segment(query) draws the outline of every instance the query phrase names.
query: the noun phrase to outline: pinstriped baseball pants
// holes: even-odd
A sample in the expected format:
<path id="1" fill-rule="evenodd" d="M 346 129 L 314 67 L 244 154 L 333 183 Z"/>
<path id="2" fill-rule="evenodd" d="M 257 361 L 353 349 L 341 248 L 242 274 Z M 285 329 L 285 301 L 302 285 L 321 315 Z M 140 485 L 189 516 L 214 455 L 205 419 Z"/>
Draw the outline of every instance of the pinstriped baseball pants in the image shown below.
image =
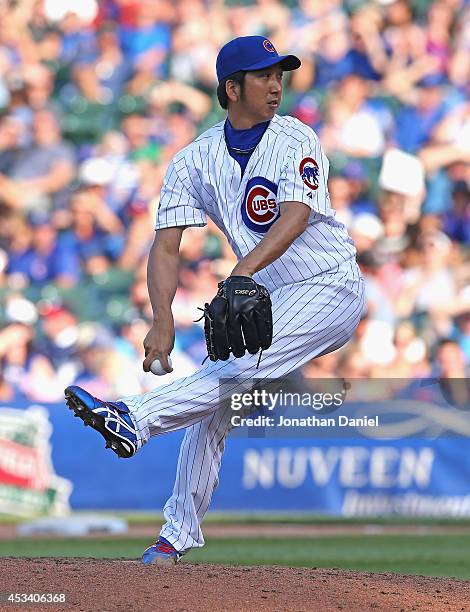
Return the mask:
<path id="1" fill-rule="evenodd" d="M 256 370 L 258 355 L 247 355 L 238 359 L 232 358 L 224 362 L 208 362 L 195 374 L 141 395 L 121 398 L 129 407 L 139 435 L 139 448 L 151 437 L 180 428 L 186 428 L 179 455 L 176 479 L 172 495 L 164 507 L 165 523 L 160 533 L 178 550 L 183 551 L 205 545 L 200 525 L 209 505 L 213 492 L 218 483 L 218 474 L 227 434 L 230 429 L 232 412 L 220 404 L 219 379 L 242 378 L 257 379 L 285 377 L 311 359 L 339 348 L 350 339 L 360 320 L 364 306 L 364 284 L 357 266 L 348 262 L 333 273 L 326 274 L 304 281 L 284 286 L 271 293 L 273 305 L 273 341 L 271 347 L 263 353 L 259 366 Z"/>

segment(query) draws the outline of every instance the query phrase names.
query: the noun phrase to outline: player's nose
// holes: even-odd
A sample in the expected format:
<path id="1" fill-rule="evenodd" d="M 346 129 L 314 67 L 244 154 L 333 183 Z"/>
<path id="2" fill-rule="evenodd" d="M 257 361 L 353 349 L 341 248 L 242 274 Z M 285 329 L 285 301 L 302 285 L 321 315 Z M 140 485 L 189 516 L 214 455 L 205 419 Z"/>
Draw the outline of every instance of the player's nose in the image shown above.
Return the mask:
<path id="1" fill-rule="evenodd" d="M 282 82 L 275 78 L 272 78 L 270 82 L 270 92 L 273 93 L 280 93 L 282 90 Z"/>

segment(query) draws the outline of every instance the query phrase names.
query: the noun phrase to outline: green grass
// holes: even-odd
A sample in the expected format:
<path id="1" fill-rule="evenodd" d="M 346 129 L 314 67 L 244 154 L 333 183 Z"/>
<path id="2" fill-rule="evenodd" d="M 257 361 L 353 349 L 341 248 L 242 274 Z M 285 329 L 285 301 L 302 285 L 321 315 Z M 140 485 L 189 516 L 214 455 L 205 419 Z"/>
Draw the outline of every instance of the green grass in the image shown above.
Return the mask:
<path id="1" fill-rule="evenodd" d="M 451 526 L 470 527 L 470 518 L 434 517 L 404 517 L 400 516 L 390 517 L 346 517 L 297 512 L 292 512 L 288 514 L 276 512 L 260 512 L 255 513 L 241 512 L 211 512 L 204 518 L 204 524 L 222 525 L 227 524 L 287 524 L 310 525 L 384 525 Z M 159 525 L 163 520 L 162 513 L 108 510 L 110 511 L 91 511 L 84 512 L 73 512 L 77 516 L 84 513 L 102 514 L 120 517 L 125 520 L 131 525 L 148 524 Z M 19 522 L 18 518 L 12 522 Z"/>
<path id="2" fill-rule="evenodd" d="M 203 549 L 191 551 L 187 558 L 188 562 L 201 563 L 257 565 L 272 564 L 294 566 L 339 568 L 379 572 L 390 572 L 436 576 L 448 576 L 470 579 L 470 557 L 468 553 L 470 545 L 470 535 L 382 535 L 336 536 L 317 538 L 288 539 L 254 538 L 231 538 L 210 540 Z M 149 544 L 148 539 L 135 538 L 77 539 L 18 539 L 0 541 L 0 556 L 32 557 L 49 556 L 115 558 L 139 558 L 141 553 Z"/>
<path id="3" fill-rule="evenodd" d="M 470 518 L 432 517 L 343 517 L 297 512 L 292 512 L 288 514 L 259 512 L 254 513 L 218 512 L 211 512 L 205 518 L 203 523 L 216 525 L 233 524 L 287 524 L 310 525 L 378 525 L 433 526 L 451 526 L 470 527 Z M 75 516 L 86 514 L 108 515 L 124 519 L 131 525 L 160 525 L 163 520 L 163 514 L 155 512 L 118 511 L 112 509 L 108 510 L 100 510 L 76 511 L 71 514 Z M 0 524 L 17 524 L 27 521 L 28 518 L 8 515 L 0 515 Z"/>

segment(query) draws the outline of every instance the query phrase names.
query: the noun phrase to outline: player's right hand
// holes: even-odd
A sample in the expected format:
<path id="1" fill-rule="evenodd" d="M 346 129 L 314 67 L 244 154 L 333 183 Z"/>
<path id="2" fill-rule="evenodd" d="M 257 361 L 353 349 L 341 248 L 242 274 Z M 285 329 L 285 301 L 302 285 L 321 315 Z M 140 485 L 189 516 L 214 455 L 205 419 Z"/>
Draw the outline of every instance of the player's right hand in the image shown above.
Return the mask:
<path id="1" fill-rule="evenodd" d="M 146 373 L 150 371 L 150 366 L 155 359 L 159 359 L 164 370 L 169 373 L 173 371 L 172 367 L 168 364 L 168 357 L 174 347 L 175 335 L 173 316 L 170 314 L 158 317 L 153 323 L 144 340 L 143 344 L 145 351 L 145 358 L 143 364 L 143 369 Z"/>

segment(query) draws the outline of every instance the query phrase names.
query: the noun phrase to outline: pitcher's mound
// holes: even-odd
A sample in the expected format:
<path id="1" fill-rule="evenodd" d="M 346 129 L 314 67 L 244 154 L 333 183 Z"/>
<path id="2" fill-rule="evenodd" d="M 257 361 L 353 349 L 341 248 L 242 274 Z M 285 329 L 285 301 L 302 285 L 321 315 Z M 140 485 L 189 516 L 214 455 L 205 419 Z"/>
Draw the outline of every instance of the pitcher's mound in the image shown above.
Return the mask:
<path id="1" fill-rule="evenodd" d="M 233 610 L 260 612 L 287 611 L 303 612 L 342 610 L 363 612 L 368 609 L 431 612 L 470 611 L 470 582 L 445 578 L 435 578 L 386 574 L 363 573 L 336 569 L 290 568 L 278 566 L 239 566 L 193 565 L 184 561 L 174 568 L 163 568 L 156 566 L 144 566 L 138 561 L 83 558 L 5 558 L 0 560 L 0 610 L 17 609 L 5 600 L 8 593 L 35 595 L 21 605 L 21 610 L 79 610 L 85 612 L 128 610 L 145 611 L 168 610 L 195 612 L 215 612 Z M 65 602 L 45 604 L 33 603 L 36 596 L 65 594 Z"/>

